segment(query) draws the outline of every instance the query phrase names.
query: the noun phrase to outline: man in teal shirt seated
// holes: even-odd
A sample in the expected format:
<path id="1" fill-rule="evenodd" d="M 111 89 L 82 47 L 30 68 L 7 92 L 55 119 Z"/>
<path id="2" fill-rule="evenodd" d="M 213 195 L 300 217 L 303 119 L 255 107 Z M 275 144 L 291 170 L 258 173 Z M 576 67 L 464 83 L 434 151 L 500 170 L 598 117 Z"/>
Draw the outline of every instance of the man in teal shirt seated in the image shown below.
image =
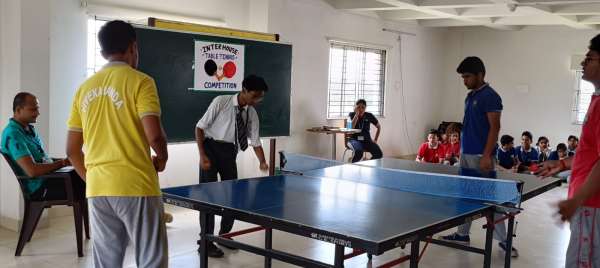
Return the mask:
<path id="1" fill-rule="evenodd" d="M 18 164 L 17 175 L 33 177 L 25 182 L 25 194 L 34 200 L 51 200 L 66 199 L 66 194 L 63 180 L 51 180 L 37 179 L 35 177 L 47 174 L 70 164 L 67 159 L 50 159 L 43 149 L 44 145 L 39 135 L 35 129 L 31 124 L 36 122 L 39 115 L 39 106 L 37 98 L 32 93 L 22 92 L 14 96 L 13 105 L 13 116 L 2 132 L 0 151 L 8 155 L 12 160 Z M 83 198 L 85 185 L 81 179 L 73 180 L 74 193 L 77 198 Z"/>

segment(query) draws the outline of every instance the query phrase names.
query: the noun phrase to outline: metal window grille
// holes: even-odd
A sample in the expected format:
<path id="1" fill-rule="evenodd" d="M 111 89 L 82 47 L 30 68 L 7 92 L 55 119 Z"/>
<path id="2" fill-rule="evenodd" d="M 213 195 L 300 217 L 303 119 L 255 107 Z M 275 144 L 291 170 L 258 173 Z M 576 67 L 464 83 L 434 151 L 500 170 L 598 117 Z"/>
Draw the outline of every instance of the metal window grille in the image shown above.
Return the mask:
<path id="1" fill-rule="evenodd" d="M 353 112 L 355 102 L 359 99 L 365 99 L 367 103 L 367 111 L 372 113 L 377 116 L 384 116 L 384 97 L 386 62 L 386 50 L 366 47 L 358 45 L 331 41 L 330 46 L 329 73 L 327 118 L 332 119 L 339 119 L 347 117 L 348 113 Z"/>
<path id="2" fill-rule="evenodd" d="M 573 124 L 583 124 L 589 105 L 591 101 L 591 98 L 595 91 L 593 84 L 589 82 L 582 79 L 583 71 L 579 70 L 576 73 L 577 80 L 573 107 L 572 111 L 573 115 Z"/>

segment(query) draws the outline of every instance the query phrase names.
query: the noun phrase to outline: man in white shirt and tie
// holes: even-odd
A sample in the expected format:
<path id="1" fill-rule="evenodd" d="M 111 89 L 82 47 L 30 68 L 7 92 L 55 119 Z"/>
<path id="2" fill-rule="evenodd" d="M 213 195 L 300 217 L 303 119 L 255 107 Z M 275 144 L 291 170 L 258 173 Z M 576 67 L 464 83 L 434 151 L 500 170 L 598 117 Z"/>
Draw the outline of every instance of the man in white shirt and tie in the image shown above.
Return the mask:
<path id="1" fill-rule="evenodd" d="M 259 135 L 259 119 L 256 111 L 253 106 L 259 103 L 263 98 L 268 87 L 263 78 L 254 75 L 250 75 L 243 80 L 241 93 L 233 95 L 221 95 L 214 99 L 201 119 L 197 122 L 195 133 L 200 156 L 200 183 L 216 182 L 218 173 L 222 180 L 228 180 L 237 179 L 237 172 L 236 157 L 239 150 L 245 151 L 249 145 L 253 147 L 255 153 L 260 162 L 260 169 L 264 171 L 268 169 Z M 234 219 L 229 217 L 222 217 L 219 234 L 229 233 L 233 227 Z M 224 253 L 212 243 L 208 243 L 208 256 L 218 258 L 223 257 Z M 207 233 L 214 233 L 214 215 L 209 220 Z"/>

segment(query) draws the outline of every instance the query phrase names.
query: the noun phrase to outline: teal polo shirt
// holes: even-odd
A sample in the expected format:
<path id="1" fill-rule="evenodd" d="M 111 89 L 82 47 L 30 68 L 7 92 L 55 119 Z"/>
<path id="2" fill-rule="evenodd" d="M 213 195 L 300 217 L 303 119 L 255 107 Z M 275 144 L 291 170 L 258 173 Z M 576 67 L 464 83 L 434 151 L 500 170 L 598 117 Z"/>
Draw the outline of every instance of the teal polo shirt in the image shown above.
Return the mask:
<path id="1" fill-rule="evenodd" d="M 11 118 L 2 133 L 0 148 L 2 152 L 7 154 L 15 161 L 23 157 L 31 156 L 36 163 L 46 163 L 51 162 L 51 160 L 43 149 L 44 145 L 39 135 L 33 126 L 29 124 L 29 130 L 27 130 L 15 120 Z M 27 194 L 30 194 L 38 190 L 46 181 L 39 179 L 31 179 L 26 181 Z M 21 176 L 26 176 L 26 173 L 20 167 L 17 173 Z"/>

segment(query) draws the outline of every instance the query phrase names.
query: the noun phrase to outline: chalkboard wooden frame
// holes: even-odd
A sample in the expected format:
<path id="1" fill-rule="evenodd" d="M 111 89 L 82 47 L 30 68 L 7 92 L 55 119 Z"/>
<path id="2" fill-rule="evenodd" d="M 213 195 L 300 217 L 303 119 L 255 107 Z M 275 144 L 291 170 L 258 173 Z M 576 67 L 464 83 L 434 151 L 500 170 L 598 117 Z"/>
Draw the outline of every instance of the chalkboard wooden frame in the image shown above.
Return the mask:
<path id="1" fill-rule="evenodd" d="M 193 87 L 194 59 L 194 41 L 199 40 L 223 42 L 235 44 L 243 44 L 245 48 L 245 75 L 254 74 L 264 77 L 270 89 L 265 95 L 263 102 L 255 107 L 259 115 L 260 121 L 260 138 L 290 136 L 290 120 L 292 53 L 292 48 L 291 44 L 260 40 L 256 40 L 180 31 L 160 29 L 141 26 L 136 26 L 136 30 L 140 57 L 138 69 L 154 78 L 157 85 L 159 97 L 161 102 L 162 121 L 170 143 L 186 142 L 195 141 L 194 129 L 197 122 L 205 112 L 213 98 L 219 95 L 232 94 L 231 92 L 218 93 L 188 90 Z"/>

